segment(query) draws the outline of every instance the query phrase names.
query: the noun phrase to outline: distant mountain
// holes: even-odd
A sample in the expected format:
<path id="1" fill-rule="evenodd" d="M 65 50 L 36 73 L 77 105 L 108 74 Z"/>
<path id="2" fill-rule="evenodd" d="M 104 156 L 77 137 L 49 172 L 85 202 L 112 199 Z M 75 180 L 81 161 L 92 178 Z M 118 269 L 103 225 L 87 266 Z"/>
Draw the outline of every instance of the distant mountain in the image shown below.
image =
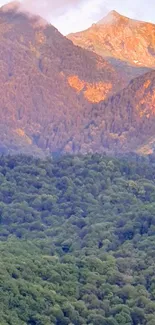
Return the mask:
<path id="1" fill-rule="evenodd" d="M 155 95 L 154 91 L 155 83 L 155 72 L 152 71 L 133 80 L 129 85 L 123 74 L 124 69 L 114 67 L 114 64 L 107 61 L 99 55 L 76 46 L 69 40 L 60 34 L 57 29 L 38 17 L 22 12 L 19 3 L 15 2 L 1 8 L 0 13 L 0 66 L 1 70 L 0 79 L 0 152 L 21 152 L 42 155 L 46 153 L 57 153 L 67 152 L 74 153 L 101 152 L 106 151 L 112 153 L 124 152 L 141 150 L 141 146 L 149 144 L 153 147 L 155 123 L 154 117 Z"/>
<path id="2" fill-rule="evenodd" d="M 72 40 L 74 44 L 78 45 L 89 50 L 93 51 L 107 59 L 117 68 L 123 70 L 125 75 L 130 79 L 141 74 L 145 72 L 144 68 L 155 68 L 155 25 L 150 23 L 143 22 L 130 19 L 119 14 L 115 11 L 111 11 L 110 13 L 96 24 L 93 24 L 91 27 L 84 31 L 73 34 L 68 35 L 68 38 Z M 136 67 L 140 67 L 137 71 Z"/>
<path id="3" fill-rule="evenodd" d="M 91 110 L 91 103 L 103 100 L 120 89 L 124 86 L 124 82 L 115 69 L 106 61 L 99 56 L 74 45 L 70 40 L 60 34 L 57 29 L 40 18 L 21 12 L 21 8 L 19 2 L 15 2 L 6 5 L 0 9 L 0 66 L 1 70 L 0 79 L 0 150 L 5 152 L 9 149 L 15 151 L 27 150 L 31 152 L 38 151 L 38 148 L 51 151 L 60 150 L 64 150 L 69 142 L 74 138 L 81 138 L 81 131 L 89 119 L 89 113 Z"/>

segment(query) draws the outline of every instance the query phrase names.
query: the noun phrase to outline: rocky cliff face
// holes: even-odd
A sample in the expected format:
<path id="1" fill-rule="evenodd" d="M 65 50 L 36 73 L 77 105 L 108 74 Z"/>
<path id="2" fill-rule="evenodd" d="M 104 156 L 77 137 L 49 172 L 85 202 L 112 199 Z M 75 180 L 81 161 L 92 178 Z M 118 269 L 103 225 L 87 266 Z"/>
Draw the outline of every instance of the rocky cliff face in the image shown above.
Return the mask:
<path id="1" fill-rule="evenodd" d="M 94 24 L 88 29 L 82 32 L 71 34 L 68 36 L 74 43 L 83 47 L 91 50 L 105 57 L 111 57 L 125 61 L 136 66 L 141 66 L 153 68 L 155 67 L 155 25 L 150 23 L 143 22 L 130 19 L 121 15 L 114 11 L 112 11 L 104 18 L 96 24 Z"/>
<path id="2" fill-rule="evenodd" d="M 117 68 L 121 70 L 126 76 L 129 80 L 147 71 L 143 68 L 155 68 L 155 25 L 153 24 L 133 20 L 118 14 L 116 11 L 112 11 L 104 18 L 96 24 L 94 24 L 88 29 L 82 32 L 77 33 L 68 35 L 68 38 L 72 40 L 74 44 L 78 45 L 84 48 L 88 49 L 101 55 L 105 58 Z"/>

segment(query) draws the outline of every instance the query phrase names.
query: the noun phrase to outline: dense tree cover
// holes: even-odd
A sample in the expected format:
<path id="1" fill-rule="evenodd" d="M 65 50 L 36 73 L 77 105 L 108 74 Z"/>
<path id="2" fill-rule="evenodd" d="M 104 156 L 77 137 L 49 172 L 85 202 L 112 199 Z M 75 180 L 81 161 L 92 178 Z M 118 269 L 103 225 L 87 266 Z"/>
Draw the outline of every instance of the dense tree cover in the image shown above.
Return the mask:
<path id="1" fill-rule="evenodd" d="M 37 154 L 41 157 L 47 153 L 56 151 L 71 152 L 86 152 L 91 151 L 94 146 L 98 150 L 103 147 L 102 140 L 102 136 L 95 136 L 95 129 L 90 129 L 89 124 L 94 125 L 94 119 L 92 115 L 95 109 L 93 103 L 103 100 L 126 86 L 128 82 L 116 68 L 100 56 L 76 46 L 59 32 L 55 27 L 45 22 L 42 24 L 39 17 L 26 15 L 19 10 L 19 4 L 14 0 L 12 6 L 8 5 L 0 9 L 0 35 L 1 39 L 0 46 L 0 114 L 1 118 L 0 123 L 0 149 L 4 153 L 16 153 Z M 90 133 L 94 140 L 90 140 Z"/>
<path id="2" fill-rule="evenodd" d="M 155 159 L 152 155 L 146 159 L 134 156 L 129 159 L 114 159 L 96 154 L 84 156 L 64 156 L 59 158 L 42 160 L 24 156 L 14 156 L 0 157 L 0 325 L 48 325 L 52 324 L 63 325 L 155 325 L 155 175 Z"/>
<path id="3" fill-rule="evenodd" d="M 13 1 L 13 5 L 0 9 L 0 71 L 0 151 L 5 154 L 20 153 L 33 154 L 43 157 L 56 151 L 62 153 L 84 154 L 90 152 L 110 153 L 126 152 L 138 150 L 142 153 L 150 152 L 152 148 L 152 139 L 155 133 L 154 99 L 155 75 L 155 69 L 145 74 L 143 69 L 129 66 L 126 73 L 125 65 L 115 60 L 104 59 L 101 55 L 101 50 L 99 46 L 99 55 L 76 46 L 72 42 L 62 35 L 51 25 L 42 23 L 38 17 L 29 17 L 17 9 L 19 5 Z M 147 56 L 147 62 L 155 54 L 150 42 L 147 52 L 140 47 L 143 58 Z M 146 29 L 150 36 L 149 41 L 154 39 L 153 28 L 146 24 Z M 115 40 L 115 36 L 108 41 L 106 47 Z M 139 28 L 138 35 L 145 32 Z M 147 41 L 141 43 L 145 48 Z M 122 30 L 124 39 L 124 29 L 121 23 Z M 116 50 L 119 43 L 112 49 Z M 88 45 L 90 51 L 90 39 Z M 135 57 L 135 45 L 133 53 Z M 130 47 L 129 56 L 132 52 Z M 97 44 L 95 36 L 96 49 Z M 139 77 L 135 78 L 138 73 Z M 106 34 L 102 36 L 106 38 Z"/>

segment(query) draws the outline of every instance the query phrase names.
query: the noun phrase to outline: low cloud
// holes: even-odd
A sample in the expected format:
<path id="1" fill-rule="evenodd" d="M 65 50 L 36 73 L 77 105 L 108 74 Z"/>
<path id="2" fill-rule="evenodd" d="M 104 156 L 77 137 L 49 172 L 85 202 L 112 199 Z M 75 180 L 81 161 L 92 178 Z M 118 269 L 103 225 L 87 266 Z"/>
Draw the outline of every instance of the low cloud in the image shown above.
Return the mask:
<path id="1" fill-rule="evenodd" d="M 76 8 L 85 1 L 83 0 L 21 0 L 22 6 L 25 9 L 31 12 L 42 16 L 47 19 L 51 19 L 51 17 L 57 17 L 62 15 L 72 8 Z"/>
<path id="2" fill-rule="evenodd" d="M 132 18 L 141 20 L 148 21 L 155 23 L 154 12 L 154 0 L 148 0 L 146 3 L 146 0 L 133 0 L 135 1 L 127 0 L 124 1 L 120 0 L 20 0 L 22 4 L 23 8 L 30 12 L 41 16 L 52 23 L 64 34 L 77 31 L 82 30 L 90 26 L 94 22 L 98 21 L 104 16 L 111 10 L 115 10 L 122 14 Z M 0 0 L 1 5 L 8 2 L 4 0 Z"/>

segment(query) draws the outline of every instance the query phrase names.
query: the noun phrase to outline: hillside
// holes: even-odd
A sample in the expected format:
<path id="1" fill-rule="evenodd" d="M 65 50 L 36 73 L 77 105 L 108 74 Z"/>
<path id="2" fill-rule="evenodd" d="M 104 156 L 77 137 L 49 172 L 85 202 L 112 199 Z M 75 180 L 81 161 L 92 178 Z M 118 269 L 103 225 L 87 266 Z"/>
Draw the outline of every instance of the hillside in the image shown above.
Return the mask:
<path id="1" fill-rule="evenodd" d="M 151 156 L 146 159 L 132 156 L 128 161 L 124 159 L 119 160 L 101 156 L 97 155 L 64 157 L 56 160 L 41 160 L 23 156 L 7 157 L 0 157 L 0 221 L 1 225 L 0 232 L 0 324 L 5 325 L 121 325 L 154 325 L 155 315 L 155 279 L 154 275 L 155 263 L 154 251 L 155 247 L 155 157 Z"/>
<path id="2" fill-rule="evenodd" d="M 144 73 L 147 68 L 155 68 L 155 25 L 150 23 L 143 22 L 130 19 L 121 15 L 115 11 L 111 11 L 110 13 L 96 24 L 93 24 L 91 27 L 84 31 L 68 35 L 68 38 L 72 40 L 74 44 L 78 45 L 82 47 L 90 50 L 102 56 L 111 63 L 112 63 L 115 68 L 123 72 L 127 79 L 130 80 L 135 77 Z"/>
<path id="3" fill-rule="evenodd" d="M 149 153 L 153 146 L 154 138 L 154 70 L 132 80 L 128 86 L 118 70 L 122 71 L 122 68 L 116 69 L 104 59 L 96 54 L 76 46 L 69 40 L 63 36 L 53 27 L 39 17 L 31 16 L 20 11 L 19 3 L 12 3 L 0 8 L 0 65 L 1 69 L 0 82 L 0 153 L 24 153 L 44 156 L 52 153 L 57 154 L 65 152 L 75 153 L 102 152 L 106 151 L 110 153 L 127 152 L 141 150 Z M 148 140 L 150 142 L 149 149 L 146 148 Z M 142 113 L 149 110 L 149 115 Z M 144 144 L 145 148 L 141 149 Z"/>
<path id="4" fill-rule="evenodd" d="M 93 140 L 96 147 L 97 147 L 97 140 L 99 148 L 102 143 L 102 151 L 105 146 L 106 151 L 118 153 L 122 151 L 126 152 L 135 150 L 144 154 L 152 153 L 154 151 L 155 139 L 155 71 L 152 71 L 131 81 L 128 87 L 127 87 L 117 94 L 109 98 L 109 99 L 94 106 L 94 110 L 92 111 L 91 122 L 88 126 L 87 131 L 91 139 L 93 147 Z"/>
<path id="5" fill-rule="evenodd" d="M 0 9 L 0 65 L 1 69 L 0 80 L 0 112 L 1 120 L 0 127 L 1 131 L 0 138 L 0 143 L 1 151 L 5 151 L 9 148 L 13 151 L 20 150 L 32 152 L 37 151 L 38 147 L 44 150 L 47 149 L 51 151 L 60 150 L 66 146 L 69 140 L 75 137 L 79 137 L 84 124 L 88 117 L 91 106 L 89 102 L 98 102 L 104 99 L 112 93 L 123 87 L 124 81 L 120 79 L 118 74 L 108 62 L 96 55 L 73 45 L 71 41 L 62 36 L 54 27 L 48 24 L 40 18 L 21 12 L 19 4 L 15 2 L 5 6 Z"/>

